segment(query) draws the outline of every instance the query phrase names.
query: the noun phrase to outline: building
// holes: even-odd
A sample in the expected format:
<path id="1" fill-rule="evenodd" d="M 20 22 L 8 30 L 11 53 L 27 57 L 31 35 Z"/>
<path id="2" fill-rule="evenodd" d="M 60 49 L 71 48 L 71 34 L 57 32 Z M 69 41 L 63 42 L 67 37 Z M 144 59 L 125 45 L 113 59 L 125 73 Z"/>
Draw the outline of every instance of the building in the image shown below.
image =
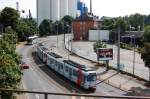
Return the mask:
<path id="1" fill-rule="evenodd" d="M 78 16 L 79 11 L 77 9 L 77 4 L 78 0 L 37 0 L 37 18 L 38 24 L 39 26 L 41 22 L 45 19 L 49 19 L 53 21 L 54 22 L 61 19 L 62 18 L 66 15 L 69 15 L 75 18 L 76 18 L 77 14 Z"/>
<path id="2" fill-rule="evenodd" d="M 77 7 L 77 8 L 80 12 L 80 16 L 81 15 L 85 13 L 88 13 L 88 9 L 84 2 L 80 2 L 80 0 L 78 0 Z"/>
<path id="3" fill-rule="evenodd" d="M 74 40 L 88 40 L 89 36 L 88 38 L 89 34 L 88 36 L 88 31 L 91 29 L 97 29 L 99 26 L 99 21 L 98 17 L 94 16 L 93 14 L 85 13 L 86 14 L 82 14 L 80 17 L 76 18 L 76 19 L 73 23 L 73 30 L 74 36 Z"/>

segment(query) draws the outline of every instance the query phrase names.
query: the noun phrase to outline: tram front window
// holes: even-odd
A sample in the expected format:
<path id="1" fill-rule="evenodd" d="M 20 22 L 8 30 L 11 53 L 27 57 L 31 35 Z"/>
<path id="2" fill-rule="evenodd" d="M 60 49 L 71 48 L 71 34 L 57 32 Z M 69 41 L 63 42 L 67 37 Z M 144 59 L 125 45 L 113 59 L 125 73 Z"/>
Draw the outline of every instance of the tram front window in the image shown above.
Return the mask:
<path id="1" fill-rule="evenodd" d="M 96 74 L 89 74 L 87 77 L 87 81 L 95 81 L 96 79 Z"/>

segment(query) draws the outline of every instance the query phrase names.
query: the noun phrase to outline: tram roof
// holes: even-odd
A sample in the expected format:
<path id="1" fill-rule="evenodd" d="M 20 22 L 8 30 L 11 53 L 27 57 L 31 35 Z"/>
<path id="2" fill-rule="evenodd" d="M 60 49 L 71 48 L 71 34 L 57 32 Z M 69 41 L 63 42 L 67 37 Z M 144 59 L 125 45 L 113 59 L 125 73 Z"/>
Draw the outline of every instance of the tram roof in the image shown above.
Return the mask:
<path id="1" fill-rule="evenodd" d="M 63 57 L 57 54 L 52 52 L 49 52 L 47 53 L 55 58 L 61 58 Z"/>
<path id="2" fill-rule="evenodd" d="M 71 60 L 64 60 L 64 62 L 68 64 L 77 68 L 79 68 L 85 71 L 91 71 L 92 69 L 87 67 L 84 65 L 79 64 Z"/>

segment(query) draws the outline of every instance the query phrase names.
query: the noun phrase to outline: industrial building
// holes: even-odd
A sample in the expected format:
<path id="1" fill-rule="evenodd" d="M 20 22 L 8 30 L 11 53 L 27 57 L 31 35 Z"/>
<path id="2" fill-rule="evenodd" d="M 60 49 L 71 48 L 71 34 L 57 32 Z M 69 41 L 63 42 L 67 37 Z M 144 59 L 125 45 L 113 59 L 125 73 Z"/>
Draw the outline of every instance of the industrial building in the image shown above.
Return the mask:
<path id="1" fill-rule="evenodd" d="M 87 8 L 83 2 L 80 2 L 80 0 L 37 0 L 37 18 L 38 24 L 39 26 L 41 22 L 45 19 L 49 19 L 53 21 L 54 22 L 61 19 L 62 18 L 66 15 L 69 15 L 75 18 L 76 18 L 76 17 L 81 15 L 81 13 L 87 12 L 88 9 Z"/>
<path id="2" fill-rule="evenodd" d="M 89 30 L 93 29 L 97 29 L 99 26 L 100 28 L 101 22 L 98 17 L 93 15 L 94 14 L 89 13 L 85 13 L 76 18 L 73 22 L 73 26 L 74 40 L 88 40 L 89 36 Z"/>

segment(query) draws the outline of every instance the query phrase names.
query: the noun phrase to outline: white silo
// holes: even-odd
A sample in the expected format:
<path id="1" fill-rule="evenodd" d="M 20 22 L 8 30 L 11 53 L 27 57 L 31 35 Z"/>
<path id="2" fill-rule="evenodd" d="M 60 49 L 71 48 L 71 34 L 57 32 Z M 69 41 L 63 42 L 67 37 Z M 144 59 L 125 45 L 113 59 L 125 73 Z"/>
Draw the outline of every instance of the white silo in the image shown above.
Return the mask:
<path id="1" fill-rule="evenodd" d="M 45 19 L 50 19 L 51 17 L 50 8 L 51 10 L 50 5 L 50 0 L 37 0 L 37 18 L 38 24 L 39 26 L 41 22 Z"/>
<path id="2" fill-rule="evenodd" d="M 79 0 L 68 0 L 68 14 L 75 18 L 77 14 L 77 1 Z"/>
<path id="3" fill-rule="evenodd" d="M 66 15 L 68 15 L 68 0 L 60 0 L 60 18 L 62 18 Z"/>
<path id="4" fill-rule="evenodd" d="M 58 21 L 56 20 L 60 20 L 60 0 L 51 0 L 51 9 L 52 7 L 51 12 L 51 17 L 53 22 Z"/>

